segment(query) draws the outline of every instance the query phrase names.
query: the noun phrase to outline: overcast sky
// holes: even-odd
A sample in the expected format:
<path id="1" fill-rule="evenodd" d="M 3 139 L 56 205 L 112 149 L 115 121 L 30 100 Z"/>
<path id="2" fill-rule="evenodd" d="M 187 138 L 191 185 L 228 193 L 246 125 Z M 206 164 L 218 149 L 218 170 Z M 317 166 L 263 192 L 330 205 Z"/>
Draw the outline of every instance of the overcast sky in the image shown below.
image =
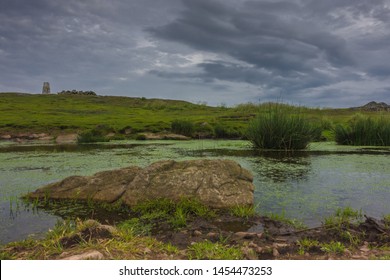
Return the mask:
<path id="1" fill-rule="evenodd" d="M 50 82 L 52 92 L 75 89 L 80 90 L 92 90 L 101 95 L 119 95 L 187 100 L 193 102 L 206 102 L 210 105 L 233 104 L 252 102 L 281 101 L 300 105 L 327 107 L 348 107 L 362 105 L 372 100 L 390 103 L 390 0 L 297 0 L 281 1 L 267 0 L 117 0 L 0 0 L 0 92 L 10 91 L 40 93 L 44 81 Z"/>

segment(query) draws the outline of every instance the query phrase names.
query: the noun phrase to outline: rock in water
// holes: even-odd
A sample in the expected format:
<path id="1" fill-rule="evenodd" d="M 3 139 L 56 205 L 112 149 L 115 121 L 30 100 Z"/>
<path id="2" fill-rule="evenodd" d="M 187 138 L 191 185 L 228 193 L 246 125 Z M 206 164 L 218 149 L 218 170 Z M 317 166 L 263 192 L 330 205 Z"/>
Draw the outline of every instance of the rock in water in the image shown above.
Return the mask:
<path id="1" fill-rule="evenodd" d="M 177 201 L 184 197 L 193 198 L 210 207 L 217 208 L 226 208 L 238 205 L 253 205 L 253 197 L 254 187 L 252 183 L 253 177 L 250 172 L 232 160 L 202 160 L 180 161 L 167 160 L 154 163 L 143 169 L 135 166 L 116 170 L 100 172 L 92 176 L 73 176 L 56 183 L 45 186 L 27 195 L 27 197 L 34 198 L 71 199 L 104 201 L 111 203 L 120 199 L 129 206 L 133 206 L 143 201 L 166 198 Z"/>

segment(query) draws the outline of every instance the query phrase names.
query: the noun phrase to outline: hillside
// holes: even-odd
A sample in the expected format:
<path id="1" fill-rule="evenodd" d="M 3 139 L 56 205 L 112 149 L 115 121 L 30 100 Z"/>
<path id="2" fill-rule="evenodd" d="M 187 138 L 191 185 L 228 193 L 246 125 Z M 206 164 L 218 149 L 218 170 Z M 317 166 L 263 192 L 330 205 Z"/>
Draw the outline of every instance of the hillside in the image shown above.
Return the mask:
<path id="1" fill-rule="evenodd" d="M 141 132 L 162 132 L 171 130 L 171 125 L 174 120 L 184 120 L 192 123 L 195 128 L 195 137 L 200 136 L 211 137 L 217 129 L 222 130 L 221 135 L 230 138 L 238 137 L 243 134 L 247 126 L 248 121 L 257 114 L 264 112 L 269 108 L 268 104 L 242 104 L 232 108 L 222 106 L 216 107 L 176 100 L 152 99 L 117 96 L 60 95 L 52 94 L 0 93 L 0 134 L 24 132 L 47 133 L 54 135 L 66 132 L 80 132 L 100 126 L 107 127 L 114 132 L 129 137 Z M 357 110 L 345 109 L 326 109 L 299 107 L 299 111 L 304 113 L 307 117 L 322 126 L 325 130 L 338 123 L 345 123 L 355 114 Z M 380 114 L 377 112 L 364 112 L 371 115 Z M 297 108 L 286 104 L 285 107 Z"/>
<path id="2" fill-rule="evenodd" d="M 219 122 L 225 123 L 229 122 L 229 126 L 236 129 L 242 129 L 244 125 L 243 119 L 247 120 L 251 113 L 237 113 L 230 109 L 219 107 L 211 107 L 204 105 L 198 105 L 183 101 L 173 100 L 153 99 L 111 96 L 85 96 L 71 95 L 6 93 L 0 93 L 0 132 L 20 131 L 51 132 L 64 130 L 69 131 L 80 131 L 93 128 L 99 125 L 109 126 L 118 131 L 130 128 L 134 133 L 142 131 L 158 132 L 171 129 L 171 121 L 178 119 L 185 119 L 197 124 L 210 123 L 215 124 Z"/>

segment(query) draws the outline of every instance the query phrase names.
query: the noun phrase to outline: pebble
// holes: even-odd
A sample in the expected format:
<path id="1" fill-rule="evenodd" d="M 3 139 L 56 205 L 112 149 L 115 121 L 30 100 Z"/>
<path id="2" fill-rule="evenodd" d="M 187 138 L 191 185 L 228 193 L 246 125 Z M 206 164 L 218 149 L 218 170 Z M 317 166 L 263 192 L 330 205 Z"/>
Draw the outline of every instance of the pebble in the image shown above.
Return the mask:
<path id="1" fill-rule="evenodd" d="M 208 238 L 214 238 L 218 236 L 218 234 L 214 232 L 209 232 L 207 235 Z"/>
<path id="2" fill-rule="evenodd" d="M 198 230 L 196 230 L 193 232 L 193 236 L 194 236 L 198 237 L 202 235 L 202 232 Z"/>
<path id="3" fill-rule="evenodd" d="M 84 253 L 71 256 L 61 259 L 63 260 L 102 260 L 104 259 L 104 255 L 98 251 L 94 250 L 92 251 L 86 252 Z"/>
<path id="4" fill-rule="evenodd" d="M 275 248 L 273 248 L 273 255 L 274 257 L 278 257 L 280 255 L 279 251 Z"/>

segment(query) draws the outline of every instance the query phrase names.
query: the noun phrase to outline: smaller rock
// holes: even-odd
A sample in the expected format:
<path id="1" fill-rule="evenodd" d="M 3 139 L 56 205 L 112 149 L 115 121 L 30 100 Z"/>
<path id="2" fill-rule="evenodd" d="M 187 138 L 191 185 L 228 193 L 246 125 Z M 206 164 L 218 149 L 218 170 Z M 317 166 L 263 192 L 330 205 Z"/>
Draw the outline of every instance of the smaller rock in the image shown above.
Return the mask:
<path id="1" fill-rule="evenodd" d="M 152 253 L 152 250 L 150 248 L 146 247 L 144 250 L 144 254 L 148 254 Z"/>
<path id="2" fill-rule="evenodd" d="M 258 253 L 262 253 L 263 252 L 263 248 L 259 246 L 258 245 L 256 249 L 255 247 L 255 251 Z"/>
<path id="3" fill-rule="evenodd" d="M 273 248 L 273 255 L 274 257 L 278 257 L 280 255 L 279 251 L 275 248 Z"/>
<path id="4" fill-rule="evenodd" d="M 202 232 L 198 230 L 196 230 L 193 232 L 193 236 L 198 237 L 202 235 Z"/>
<path id="5" fill-rule="evenodd" d="M 214 238 L 218 236 L 218 234 L 214 232 L 209 232 L 207 235 L 208 238 Z"/>
<path id="6" fill-rule="evenodd" d="M 10 135 L 2 135 L 1 134 L 0 139 L 7 140 L 11 139 L 13 137 Z"/>
<path id="7" fill-rule="evenodd" d="M 250 248 L 257 248 L 258 247 L 256 243 L 255 245 L 255 243 L 251 241 L 248 245 Z"/>
<path id="8" fill-rule="evenodd" d="M 250 260 L 256 260 L 258 259 L 257 256 L 256 252 L 252 249 L 247 247 L 243 247 L 241 250 L 245 258 L 245 259 Z"/>
<path id="9" fill-rule="evenodd" d="M 74 134 L 67 134 L 59 135 L 56 139 L 56 143 L 61 144 L 63 144 L 76 143 L 78 138 L 78 134 L 72 133 Z"/>
<path id="10" fill-rule="evenodd" d="M 104 255 L 98 251 L 94 250 L 93 251 L 89 251 L 81 254 L 79 254 L 64 258 L 61 260 L 102 260 L 104 259 Z"/>

